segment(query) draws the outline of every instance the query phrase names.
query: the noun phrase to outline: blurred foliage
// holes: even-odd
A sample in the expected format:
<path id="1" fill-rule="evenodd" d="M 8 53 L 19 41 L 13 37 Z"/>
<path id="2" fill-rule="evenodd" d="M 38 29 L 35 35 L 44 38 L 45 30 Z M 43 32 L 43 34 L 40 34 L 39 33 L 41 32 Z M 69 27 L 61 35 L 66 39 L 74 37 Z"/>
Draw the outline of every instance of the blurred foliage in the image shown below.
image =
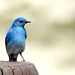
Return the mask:
<path id="1" fill-rule="evenodd" d="M 65 30 L 66 29 L 75 30 L 75 21 L 73 21 L 69 23 L 64 23 L 60 24 L 58 23 L 54 24 L 54 27 L 52 28 L 63 30 L 64 29 Z"/>
<path id="2" fill-rule="evenodd" d="M 50 28 L 49 26 L 44 31 L 46 31 L 46 33 L 44 34 L 44 38 L 42 37 L 42 39 L 41 40 L 44 42 L 46 41 L 46 44 L 49 42 L 49 43 L 51 43 L 51 44 L 53 43 L 53 44 L 59 41 L 59 38 L 61 38 L 62 41 L 62 37 L 67 37 L 67 38 L 70 38 L 72 40 L 75 41 L 75 21 L 72 21 L 71 23 L 62 23 L 63 24 L 56 23 Z M 52 28 L 52 29 L 51 28 Z M 51 30 L 50 30 L 51 29 Z M 45 39 L 44 39 L 45 38 Z"/>

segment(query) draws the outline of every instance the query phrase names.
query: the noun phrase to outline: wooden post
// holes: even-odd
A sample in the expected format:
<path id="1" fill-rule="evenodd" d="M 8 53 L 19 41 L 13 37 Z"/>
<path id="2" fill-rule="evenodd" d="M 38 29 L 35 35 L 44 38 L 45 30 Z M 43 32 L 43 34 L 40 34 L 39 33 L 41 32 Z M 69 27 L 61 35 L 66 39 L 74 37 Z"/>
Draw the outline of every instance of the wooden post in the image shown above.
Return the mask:
<path id="1" fill-rule="evenodd" d="M 34 64 L 30 62 L 25 62 L 27 61 L 23 62 L 14 62 L 4 61 L 0 61 L 0 75 L 39 75 L 37 69 L 36 69 Z"/>

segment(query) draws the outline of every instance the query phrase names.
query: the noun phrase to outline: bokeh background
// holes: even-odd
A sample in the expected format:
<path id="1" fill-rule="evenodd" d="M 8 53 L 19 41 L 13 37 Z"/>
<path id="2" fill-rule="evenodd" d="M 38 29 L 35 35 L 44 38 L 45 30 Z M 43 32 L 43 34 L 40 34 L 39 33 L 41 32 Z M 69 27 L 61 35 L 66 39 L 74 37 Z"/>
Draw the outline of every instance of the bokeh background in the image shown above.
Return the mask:
<path id="1" fill-rule="evenodd" d="M 0 0 L 0 61 L 8 61 L 8 57 L 6 53 L 5 46 L 5 36 L 7 32 L 15 18 L 22 16 L 26 18 L 26 19 L 31 21 L 31 24 L 27 24 L 25 27 L 27 31 L 28 37 L 26 43 L 26 49 L 23 53 L 23 55 L 26 61 L 29 61 L 35 64 L 36 68 L 37 68 L 40 75 L 75 75 L 75 0 L 30 0 L 32 1 L 28 0 Z M 18 57 L 18 61 L 20 61 L 22 60 L 20 56 Z"/>

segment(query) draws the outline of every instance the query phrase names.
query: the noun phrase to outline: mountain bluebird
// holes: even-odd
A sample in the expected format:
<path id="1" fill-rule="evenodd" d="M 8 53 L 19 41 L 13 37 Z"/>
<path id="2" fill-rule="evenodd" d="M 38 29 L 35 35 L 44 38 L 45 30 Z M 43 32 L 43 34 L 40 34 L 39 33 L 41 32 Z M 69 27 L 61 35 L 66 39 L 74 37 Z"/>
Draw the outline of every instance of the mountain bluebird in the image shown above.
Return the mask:
<path id="1" fill-rule="evenodd" d="M 24 61 L 25 61 L 22 55 L 23 50 L 24 52 L 25 46 L 27 35 L 25 28 L 24 29 L 25 24 L 30 23 L 30 21 L 28 21 L 24 18 L 22 17 L 18 17 L 20 18 L 15 19 L 12 25 L 8 31 L 5 38 L 5 43 L 6 49 L 9 59 L 9 61 L 17 61 L 17 57 L 19 53 L 20 54 L 23 60 Z"/>

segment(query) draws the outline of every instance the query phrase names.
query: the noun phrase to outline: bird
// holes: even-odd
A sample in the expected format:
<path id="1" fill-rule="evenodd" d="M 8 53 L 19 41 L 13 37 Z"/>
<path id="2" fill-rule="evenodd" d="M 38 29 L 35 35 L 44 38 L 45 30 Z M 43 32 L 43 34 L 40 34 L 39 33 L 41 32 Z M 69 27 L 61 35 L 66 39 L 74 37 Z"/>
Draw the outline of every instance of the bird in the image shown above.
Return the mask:
<path id="1" fill-rule="evenodd" d="M 18 54 L 19 56 L 19 53 L 22 58 L 24 62 L 25 60 L 22 55 L 22 53 L 25 49 L 26 44 L 27 34 L 26 30 L 24 26 L 28 23 L 31 23 L 31 21 L 29 21 L 25 18 L 23 17 L 19 17 L 15 19 L 12 24 L 5 37 L 5 44 L 7 55 L 8 53 L 9 61 L 11 61 L 16 62 L 17 60 Z"/>

